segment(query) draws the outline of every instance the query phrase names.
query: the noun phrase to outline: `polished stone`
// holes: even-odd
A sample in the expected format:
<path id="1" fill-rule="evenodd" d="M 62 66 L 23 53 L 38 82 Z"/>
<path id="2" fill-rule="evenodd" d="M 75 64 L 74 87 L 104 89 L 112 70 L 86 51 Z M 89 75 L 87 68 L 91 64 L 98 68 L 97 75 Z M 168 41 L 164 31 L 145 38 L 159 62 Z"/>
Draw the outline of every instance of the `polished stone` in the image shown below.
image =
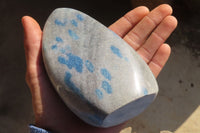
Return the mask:
<path id="1" fill-rule="evenodd" d="M 50 15 L 45 25 L 43 35 L 43 56 L 46 69 L 50 79 L 56 90 L 68 107 L 80 118 L 91 125 L 101 127 L 109 127 L 117 125 L 130 119 L 136 116 L 145 110 L 154 100 L 158 92 L 158 88 L 157 83 L 152 73 L 147 65 L 133 49 L 126 42 L 113 32 L 89 16 L 79 11 L 68 8 L 58 8 Z"/>

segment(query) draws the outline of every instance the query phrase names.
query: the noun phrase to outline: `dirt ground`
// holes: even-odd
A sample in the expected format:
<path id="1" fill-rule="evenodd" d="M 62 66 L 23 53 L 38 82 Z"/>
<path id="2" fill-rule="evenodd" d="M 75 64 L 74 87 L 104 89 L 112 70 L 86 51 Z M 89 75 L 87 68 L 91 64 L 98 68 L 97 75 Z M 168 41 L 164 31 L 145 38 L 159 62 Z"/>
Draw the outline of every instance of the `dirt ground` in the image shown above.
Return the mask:
<path id="1" fill-rule="evenodd" d="M 177 29 L 167 41 L 172 46 L 172 53 L 168 62 L 158 78 L 157 78 L 160 90 L 158 96 L 153 104 L 144 112 L 127 123 L 125 129 L 121 133 L 195 133 L 200 133 L 200 67 L 200 0 L 157 0 L 153 1 L 147 0 L 134 0 L 131 2 L 128 0 L 102 0 L 98 1 L 86 0 L 67 0 L 63 1 L 59 0 L 54 0 L 50 1 L 42 0 L 15 0 L 11 1 L 5 0 L 0 0 L 0 26 L 0 81 L 0 133 L 24 133 L 28 132 L 28 124 L 33 123 L 33 114 L 31 102 L 31 94 L 25 82 L 25 59 L 23 45 L 23 30 L 21 24 L 21 17 L 25 15 L 29 15 L 33 17 L 43 26 L 48 16 L 55 8 L 62 7 L 71 7 L 82 11 L 97 19 L 105 25 L 108 26 L 124 14 L 136 6 L 145 5 L 152 9 L 155 6 L 162 3 L 169 3 L 175 9 L 173 14 L 177 17 L 179 24 Z"/>

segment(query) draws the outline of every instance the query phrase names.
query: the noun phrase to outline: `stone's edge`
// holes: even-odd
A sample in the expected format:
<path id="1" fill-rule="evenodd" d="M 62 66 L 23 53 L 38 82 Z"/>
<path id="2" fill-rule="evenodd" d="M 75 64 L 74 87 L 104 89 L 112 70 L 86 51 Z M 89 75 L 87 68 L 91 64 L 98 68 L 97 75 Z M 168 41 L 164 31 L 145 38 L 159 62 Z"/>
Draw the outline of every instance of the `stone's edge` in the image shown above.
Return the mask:
<path id="1" fill-rule="evenodd" d="M 156 99 L 157 93 L 153 93 L 151 94 L 146 95 L 142 97 L 140 97 L 138 98 L 133 101 L 130 102 L 125 105 L 123 105 L 123 106 L 119 108 L 115 111 L 111 113 L 107 116 L 106 116 L 101 125 L 99 125 L 99 127 L 103 127 L 106 128 L 115 126 L 125 122 L 137 116 L 146 110 L 154 101 Z M 122 109 L 127 107 L 127 106 L 132 104 L 142 99 L 143 98 L 149 98 L 149 97 L 151 98 L 152 96 L 152 99 L 149 99 L 149 102 L 144 103 L 146 104 L 147 103 L 147 105 L 134 115 L 133 116 L 128 118 L 121 121 L 115 120 L 117 122 L 114 124 L 110 124 L 108 119 L 109 119 L 108 117 L 117 111 L 118 111 Z M 135 108 L 133 107 L 132 107 L 133 109 Z M 123 113 L 122 111 L 121 113 Z"/>
<path id="2" fill-rule="evenodd" d="M 83 14 L 89 16 L 87 14 L 83 13 L 83 12 L 72 8 L 64 7 L 61 7 L 54 9 L 51 14 L 53 14 L 55 12 L 59 12 L 59 10 L 69 10 L 82 13 Z"/>
<path id="3" fill-rule="evenodd" d="M 144 108 L 135 115 L 134 116 L 127 119 L 125 119 L 122 121 L 115 121 L 117 122 L 113 124 L 113 123 L 111 124 L 104 121 L 109 117 L 109 115 L 110 115 L 114 113 L 115 111 L 109 114 L 108 115 L 108 116 L 105 116 L 101 122 L 100 123 L 94 122 L 93 123 L 90 119 L 90 122 L 86 121 L 83 117 L 82 120 L 91 125 L 97 127 L 103 128 L 107 128 L 111 127 L 116 126 L 125 122 L 131 119 L 132 119 L 146 110 L 146 108 L 147 108 L 153 103 L 156 98 L 157 94 L 158 93 L 153 93 L 143 96 L 144 97 L 148 97 L 152 96 L 154 97 L 150 100 L 149 101 L 147 104 L 147 106 L 145 106 L 145 108 Z M 135 102 L 136 101 L 140 100 L 142 97 L 141 97 L 140 97 L 136 99 L 135 100 L 128 103 L 117 109 L 118 110 L 119 110 L 127 106 L 128 105 L 129 105 Z"/>
<path id="4" fill-rule="evenodd" d="M 87 121 L 88 119 L 86 121 L 85 116 L 86 118 L 85 114 L 82 118 L 82 115 L 78 115 L 79 113 L 78 114 L 76 110 L 73 110 L 74 113 L 80 117 L 81 117 L 82 120 L 87 123 L 93 126 L 103 128 L 107 128 L 111 127 L 116 126 L 125 122 L 131 119 L 132 119 L 146 110 L 146 108 L 148 108 L 154 101 L 156 99 L 157 93 L 153 93 L 143 96 L 144 97 L 148 97 L 153 96 L 153 99 L 152 100 L 148 100 L 150 101 L 146 104 L 148 105 L 140 111 L 138 112 L 140 113 L 138 113 L 132 117 L 127 118 L 129 119 L 125 119 L 122 121 L 115 121 L 117 122 L 113 124 L 113 123 L 111 124 L 104 121 L 108 118 L 108 116 L 110 115 L 115 112 L 115 111 L 109 114 L 108 115 L 107 117 L 106 115 L 103 119 L 101 118 L 99 122 L 98 121 L 97 123 L 95 119 L 94 121 L 90 119 L 91 120 Z M 126 106 L 131 104 L 138 100 L 140 100 L 142 97 L 140 97 L 136 99 L 135 100 L 128 103 L 117 109 L 118 110 L 123 108 L 126 107 Z M 94 118 L 97 119 L 99 118 Z M 71 111 L 71 108 L 70 109 Z"/>
<path id="5" fill-rule="evenodd" d="M 107 114 L 107 113 L 102 110 L 101 110 L 92 104 L 86 99 L 84 99 L 80 101 L 75 100 L 75 97 L 77 97 L 77 95 L 72 93 L 71 94 L 66 92 L 66 91 L 62 89 L 64 88 L 60 88 L 60 91 L 63 93 L 59 93 L 59 94 L 67 107 L 76 115 L 83 121 L 86 123 L 87 123 L 96 127 L 101 127 L 102 124 Z M 66 95 L 69 99 L 67 101 L 71 102 L 69 101 L 71 100 L 75 101 L 80 105 L 78 106 L 83 106 L 83 104 L 86 108 L 83 109 L 85 110 L 80 110 L 82 111 L 75 109 L 77 108 L 70 104 L 66 104 L 68 103 L 64 101 L 66 101 Z"/>

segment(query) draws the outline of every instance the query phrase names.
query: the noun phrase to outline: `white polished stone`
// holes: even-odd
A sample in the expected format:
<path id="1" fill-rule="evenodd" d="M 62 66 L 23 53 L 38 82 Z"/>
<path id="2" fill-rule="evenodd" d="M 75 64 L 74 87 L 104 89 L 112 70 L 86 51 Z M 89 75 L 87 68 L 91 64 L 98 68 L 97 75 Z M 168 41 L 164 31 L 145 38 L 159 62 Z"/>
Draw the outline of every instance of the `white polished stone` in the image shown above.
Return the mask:
<path id="1" fill-rule="evenodd" d="M 158 92 L 158 88 L 157 83 L 152 73 L 147 65 L 133 49 L 122 39 L 113 32 L 98 22 L 96 20 L 81 12 L 70 8 L 57 8 L 50 16 L 46 22 L 43 34 L 43 57 L 46 69 L 50 79 L 56 90 L 66 104 L 79 118 L 92 125 L 100 127 L 108 127 L 120 124 L 136 116 L 145 110 L 151 102 L 152 103 Z"/>

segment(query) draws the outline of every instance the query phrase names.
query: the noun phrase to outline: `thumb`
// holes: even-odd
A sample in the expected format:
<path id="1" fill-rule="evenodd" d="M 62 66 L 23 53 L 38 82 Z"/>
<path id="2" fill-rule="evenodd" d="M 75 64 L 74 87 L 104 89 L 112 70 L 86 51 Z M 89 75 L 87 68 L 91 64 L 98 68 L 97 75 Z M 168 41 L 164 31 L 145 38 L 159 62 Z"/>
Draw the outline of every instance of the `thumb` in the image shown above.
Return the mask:
<path id="1" fill-rule="evenodd" d="M 31 67 L 35 67 L 39 64 L 40 64 L 42 59 L 41 58 L 41 50 L 42 32 L 38 23 L 32 18 L 28 16 L 24 16 L 23 18 L 22 16 L 22 23 L 24 30 L 24 42 L 25 54 L 26 58 L 27 68 Z"/>

